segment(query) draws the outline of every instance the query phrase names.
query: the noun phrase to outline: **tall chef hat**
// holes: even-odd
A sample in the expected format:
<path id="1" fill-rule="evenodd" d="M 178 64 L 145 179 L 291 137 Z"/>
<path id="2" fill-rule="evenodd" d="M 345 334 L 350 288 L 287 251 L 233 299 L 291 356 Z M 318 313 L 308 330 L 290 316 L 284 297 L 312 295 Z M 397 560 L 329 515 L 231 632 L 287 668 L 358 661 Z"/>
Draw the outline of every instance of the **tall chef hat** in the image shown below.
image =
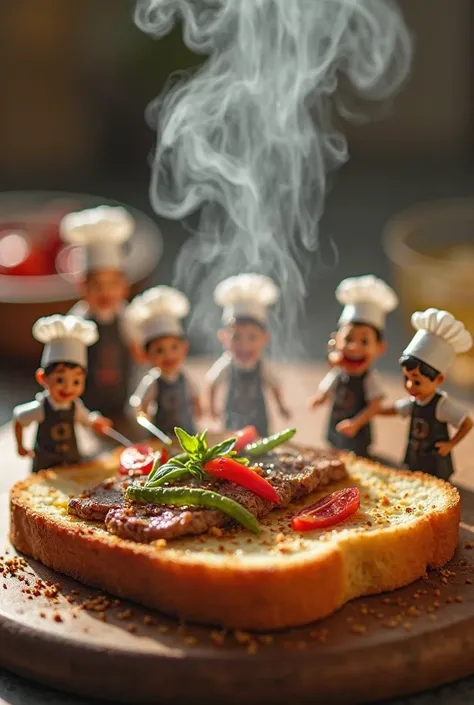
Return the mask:
<path id="1" fill-rule="evenodd" d="M 123 270 L 123 245 L 132 235 L 134 228 L 134 220 L 128 211 L 122 207 L 100 206 L 98 207 L 67 214 L 61 222 L 60 229 L 63 240 L 71 245 L 83 246 L 85 254 L 85 271 L 90 272 L 95 270 L 108 269 Z"/>
<path id="2" fill-rule="evenodd" d="M 233 321 L 240 318 L 251 318 L 265 326 L 267 322 L 267 308 L 276 302 L 279 296 L 279 289 L 271 279 L 263 275 L 248 273 L 230 277 L 220 282 L 214 290 L 214 301 L 223 308 L 222 320 L 224 325 L 228 325 Z"/>
<path id="3" fill-rule="evenodd" d="M 344 307 L 339 320 L 339 325 L 355 322 L 369 324 L 381 332 L 385 326 L 385 315 L 397 307 L 398 299 L 394 291 L 382 280 L 371 274 L 358 277 L 346 278 L 339 285 L 336 290 L 336 298 Z"/>
<path id="4" fill-rule="evenodd" d="M 165 336 L 175 336 L 182 337 L 184 333 L 181 321 L 189 312 L 190 307 L 188 299 L 182 292 L 167 286 L 158 286 L 147 290 L 140 295 L 136 296 L 126 309 L 126 316 L 131 325 L 139 329 L 144 344 L 154 339 Z"/>
<path id="5" fill-rule="evenodd" d="M 471 335 L 465 328 L 463 323 L 455 319 L 451 312 L 430 308 L 423 312 L 416 311 L 411 318 L 411 322 L 417 332 L 403 352 L 403 355 L 414 357 L 429 365 L 441 373 L 445 374 L 456 355 L 468 351 L 472 346 L 473 341 Z"/>
<path id="6" fill-rule="evenodd" d="M 87 347 L 95 343 L 98 339 L 98 330 L 95 323 L 73 315 L 62 315 L 57 314 L 38 319 L 33 326 L 32 333 L 34 338 L 44 344 L 41 362 L 41 366 L 45 368 L 52 363 L 61 362 L 70 362 L 87 368 Z"/>

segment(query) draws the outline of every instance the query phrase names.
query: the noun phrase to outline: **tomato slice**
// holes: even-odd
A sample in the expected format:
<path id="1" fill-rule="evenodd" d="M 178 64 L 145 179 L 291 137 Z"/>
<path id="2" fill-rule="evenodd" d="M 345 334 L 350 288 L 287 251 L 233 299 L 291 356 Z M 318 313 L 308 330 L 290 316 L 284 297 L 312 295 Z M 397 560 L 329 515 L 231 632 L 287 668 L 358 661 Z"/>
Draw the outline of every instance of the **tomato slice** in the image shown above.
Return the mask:
<path id="1" fill-rule="evenodd" d="M 253 426 L 249 425 L 237 431 L 233 434 L 237 439 L 234 449 L 238 451 L 243 449 L 247 445 L 251 443 L 257 439 L 258 435 L 256 428 Z"/>
<path id="2" fill-rule="evenodd" d="M 350 487 L 331 493 L 314 504 L 304 508 L 293 517 L 291 524 L 293 529 L 299 532 L 310 531 L 335 525 L 343 521 L 356 512 L 360 506 L 360 493 L 358 487 Z"/>
<path id="3" fill-rule="evenodd" d="M 168 456 L 166 449 L 159 451 L 155 451 L 149 446 L 140 444 L 129 447 L 123 451 L 120 457 L 120 464 L 119 473 L 126 475 L 147 475 L 152 469 L 157 459 L 161 465 L 167 460 Z"/>

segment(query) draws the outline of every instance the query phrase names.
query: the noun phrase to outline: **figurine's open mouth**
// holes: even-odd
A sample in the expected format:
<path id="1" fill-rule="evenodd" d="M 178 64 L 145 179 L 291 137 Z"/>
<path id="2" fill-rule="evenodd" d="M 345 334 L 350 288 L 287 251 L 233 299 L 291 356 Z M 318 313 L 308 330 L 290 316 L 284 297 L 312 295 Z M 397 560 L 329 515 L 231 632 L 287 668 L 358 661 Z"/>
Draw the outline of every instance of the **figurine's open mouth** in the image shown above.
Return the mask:
<path id="1" fill-rule="evenodd" d="M 246 362 L 250 362 L 252 360 L 253 356 L 252 352 L 239 352 L 237 356 L 239 360 L 240 361 L 246 363 Z"/>
<path id="2" fill-rule="evenodd" d="M 60 391 L 58 394 L 59 397 L 64 400 L 68 400 L 72 398 L 74 395 L 75 394 Z"/>
<path id="3" fill-rule="evenodd" d="M 347 355 L 343 355 L 343 365 L 347 367 L 352 369 L 356 369 L 366 364 L 367 358 L 366 356 L 358 357 L 348 357 Z"/>

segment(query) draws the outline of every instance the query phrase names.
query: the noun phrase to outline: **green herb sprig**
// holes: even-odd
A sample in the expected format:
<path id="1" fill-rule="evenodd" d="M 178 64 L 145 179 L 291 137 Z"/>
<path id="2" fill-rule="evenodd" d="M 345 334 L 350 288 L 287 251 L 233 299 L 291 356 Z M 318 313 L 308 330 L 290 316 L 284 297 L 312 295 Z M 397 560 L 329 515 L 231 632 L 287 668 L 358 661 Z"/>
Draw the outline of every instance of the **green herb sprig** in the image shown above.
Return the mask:
<path id="1" fill-rule="evenodd" d="M 181 428 L 175 427 L 175 433 L 183 453 L 171 458 L 161 467 L 157 462 L 145 482 L 145 487 L 158 487 L 166 483 L 171 483 L 188 476 L 192 477 L 200 481 L 204 481 L 206 474 L 203 466 L 211 460 L 220 457 L 232 458 L 243 465 L 249 465 L 248 458 L 238 457 L 234 448 L 237 438 L 229 438 L 209 448 L 207 440 L 207 430 L 193 436 Z"/>

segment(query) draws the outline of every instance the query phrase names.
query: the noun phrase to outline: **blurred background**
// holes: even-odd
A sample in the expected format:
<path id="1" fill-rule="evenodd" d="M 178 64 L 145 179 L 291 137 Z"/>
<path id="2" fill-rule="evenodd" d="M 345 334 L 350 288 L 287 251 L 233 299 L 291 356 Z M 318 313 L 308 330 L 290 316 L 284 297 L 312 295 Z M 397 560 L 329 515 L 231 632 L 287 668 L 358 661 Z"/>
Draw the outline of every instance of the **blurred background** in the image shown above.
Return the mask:
<path id="1" fill-rule="evenodd" d="M 391 317 L 387 333 L 391 348 L 379 367 L 397 373 L 397 359 L 410 334 L 409 313 L 417 307 L 433 305 L 450 308 L 474 331 L 474 234 L 473 103 L 473 18 L 470 0 L 401 0 L 400 4 L 416 41 L 412 78 L 387 112 L 362 126 L 346 125 L 352 159 L 336 176 L 322 224 L 323 234 L 335 242 L 339 255 L 338 267 L 327 267 L 315 258 L 308 299 L 307 356 L 323 361 L 328 334 L 332 331 L 340 310 L 333 293 L 342 277 L 373 272 L 395 285 L 403 303 L 399 311 Z M 155 218 L 148 204 L 149 163 L 155 137 L 143 117 L 147 104 L 159 93 L 170 72 L 196 64 L 201 60 L 185 48 L 178 30 L 158 42 L 140 33 L 132 21 L 133 3 L 128 0 L 21 0 L 4 0 L 0 5 L 0 70 L 2 77 L 2 104 L 0 112 L 0 191 L 51 191 L 82 193 L 126 203 L 152 219 L 142 221 L 151 238 L 156 237 L 156 259 L 161 247 L 153 223 L 157 224 L 162 235 L 162 255 L 151 273 L 137 265 L 136 280 L 148 273 L 150 283 L 171 283 L 174 257 L 188 234 L 180 224 Z M 2 389 L 15 382 L 18 400 L 25 399 L 25 368 L 32 369 L 31 362 L 20 360 L 20 343 L 29 330 L 22 317 L 24 285 L 2 284 L 0 276 L 0 313 L 3 319 L 0 371 Z M 465 356 L 453 373 L 468 395 L 474 387 L 474 357 Z M 0 199 L 0 218 L 9 221 L 12 198 L 17 210 L 23 199 L 18 194 Z M 197 341 L 191 341 L 193 355 L 201 352 Z M 24 199 L 34 211 L 40 201 Z"/>

